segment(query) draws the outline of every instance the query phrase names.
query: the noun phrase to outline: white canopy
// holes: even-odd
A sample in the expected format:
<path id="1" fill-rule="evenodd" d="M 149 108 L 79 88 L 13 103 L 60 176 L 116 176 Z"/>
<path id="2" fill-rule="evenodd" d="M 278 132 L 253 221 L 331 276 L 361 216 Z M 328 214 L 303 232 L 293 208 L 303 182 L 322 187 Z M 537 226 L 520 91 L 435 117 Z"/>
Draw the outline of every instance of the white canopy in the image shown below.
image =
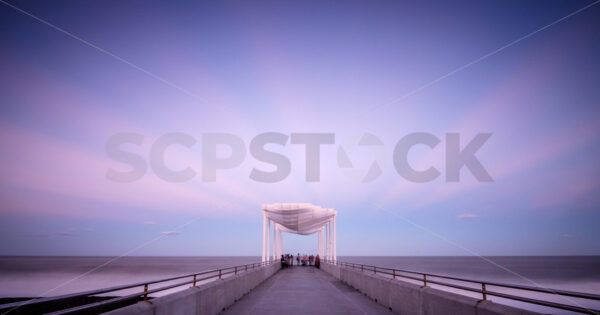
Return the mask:
<path id="1" fill-rule="evenodd" d="M 329 208 L 325 208 L 307 203 L 278 203 L 276 204 L 265 204 L 262 206 L 263 214 L 263 261 L 269 260 L 272 257 L 276 259 L 282 254 L 282 248 L 281 233 L 284 232 L 306 235 L 317 233 L 319 234 L 319 256 L 331 259 L 336 259 L 335 228 L 335 219 L 337 214 L 336 210 Z M 273 238 L 270 237 L 271 225 L 273 221 Z M 326 232 L 326 244 L 323 243 L 323 233 Z M 325 247 L 327 250 L 326 254 L 324 251 Z M 269 243 L 273 244 L 272 248 Z"/>
<path id="2" fill-rule="evenodd" d="M 266 213 L 266 217 L 276 223 L 282 231 L 296 234 L 307 235 L 315 233 L 319 231 L 332 219 L 336 216 L 337 211 L 329 208 L 324 208 L 307 203 L 294 204 L 290 203 L 284 204 L 280 203 L 278 204 L 270 204 L 263 205 L 263 211 Z"/>

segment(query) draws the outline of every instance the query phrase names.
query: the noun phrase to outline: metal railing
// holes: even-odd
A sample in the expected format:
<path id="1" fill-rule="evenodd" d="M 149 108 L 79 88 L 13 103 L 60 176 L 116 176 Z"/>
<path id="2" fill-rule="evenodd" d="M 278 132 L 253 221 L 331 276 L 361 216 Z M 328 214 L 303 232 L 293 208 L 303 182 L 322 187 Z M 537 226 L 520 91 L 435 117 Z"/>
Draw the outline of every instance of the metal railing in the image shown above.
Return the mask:
<path id="1" fill-rule="evenodd" d="M 383 274 L 391 276 L 393 279 L 402 278 L 422 282 L 424 286 L 431 284 L 477 293 L 482 295 L 482 300 L 487 300 L 488 295 L 538 305 L 581 313 L 590 314 L 600 314 L 600 310 L 587 308 L 582 306 L 565 304 L 544 300 L 526 297 L 490 290 L 490 287 L 509 289 L 514 289 L 529 292 L 546 293 L 560 296 L 577 298 L 594 301 L 600 301 L 600 295 L 594 294 L 552 289 L 530 286 L 502 283 L 491 281 L 482 281 L 429 273 L 418 272 L 409 270 L 391 268 L 329 260 L 324 260 L 325 263 L 332 264 L 362 272 L 373 272 L 373 274 Z M 464 285 L 448 282 L 447 280 L 462 282 Z M 464 284 L 475 284 L 476 287 L 469 287 Z"/>
<path id="2" fill-rule="evenodd" d="M 46 313 L 53 314 L 96 313 L 103 312 L 134 303 L 135 301 L 140 300 L 146 301 L 150 294 L 167 290 L 190 284 L 194 287 L 200 282 L 212 279 L 217 280 L 230 275 L 250 271 L 279 262 L 277 261 L 262 262 L 210 270 L 166 278 L 94 290 L 58 296 L 40 298 L 24 301 L 0 305 L 0 314 L 13 313 Z M 80 302 L 84 299 L 91 297 L 96 297 L 102 294 L 109 294 L 129 289 L 134 289 L 139 287 L 141 291 L 120 296 L 114 296 L 98 302 L 86 303 Z M 179 282 L 165 285 L 165 282 L 171 282 L 176 280 L 183 280 Z M 163 286 L 152 288 L 149 286 L 162 284 Z"/>

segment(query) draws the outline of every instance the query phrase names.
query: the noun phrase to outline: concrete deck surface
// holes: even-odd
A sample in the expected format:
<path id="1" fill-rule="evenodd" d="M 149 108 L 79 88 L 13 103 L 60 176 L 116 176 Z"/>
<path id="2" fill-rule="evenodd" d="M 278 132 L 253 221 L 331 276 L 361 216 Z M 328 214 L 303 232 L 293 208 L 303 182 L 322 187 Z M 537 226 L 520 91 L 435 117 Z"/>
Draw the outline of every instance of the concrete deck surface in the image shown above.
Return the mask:
<path id="1" fill-rule="evenodd" d="M 313 267 L 295 267 L 282 269 L 223 312 L 223 314 L 284 314 L 288 315 L 299 314 L 381 314 L 391 315 L 391 311 L 326 273 Z"/>

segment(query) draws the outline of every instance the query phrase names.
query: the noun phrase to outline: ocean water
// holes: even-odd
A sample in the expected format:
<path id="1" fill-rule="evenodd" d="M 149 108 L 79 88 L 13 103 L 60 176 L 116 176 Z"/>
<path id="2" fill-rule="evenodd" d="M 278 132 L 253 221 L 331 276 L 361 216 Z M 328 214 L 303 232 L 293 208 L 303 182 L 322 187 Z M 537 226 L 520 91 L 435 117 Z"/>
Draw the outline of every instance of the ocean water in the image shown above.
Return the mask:
<path id="1" fill-rule="evenodd" d="M 460 256 L 450 257 L 446 256 L 442 257 L 391 257 L 358 256 L 354 257 L 339 257 L 338 260 L 384 267 L 452 276 L 469 279 L 535 286 L 542 286 L 551 288 L 600 294 L 600 256 L 498 256 L 481 258 Z"/>
<path id="2" fill-rule="evenodd" d="M 0 297 L 28 297 L 51 296 L 138 282 L 250 263 L 259 262 L 261 257 L 122 257 L 107 264 L 113 257 L 6 257 L 0 257 Z M 469 279 L 547 287 L 548 288 L 600 294 L 600 256 L 516 256 L 479 258 L 475 257 L 386 257 L 364 256 L 349 257 L 339 256 L 338 260 L 348 262 L 460 277 Z M 598 308 L 598 306 L 574 299 L 566 300 L 559 297 L 534 294 L 530 297 L 543 297 L 557 302 Z M 497 302 L 538 310 L 547 311 L 546 309 L 490 297 Z M 477 294 L 460 293 L 480 298 Z M 514 293 L 508 289 L 501 292 Z M 565 313 L 552 311 L 550 313 Z"/>
<path id="3" fill-rule="evenodd" d="M 591 293 L 600 295 L 600 256 L 516 256 L 468 257 L 461 256 L 453 257 L 380 257 L 358 256 L 356 257 L 343 257 L 337 258 L 341 261 L 441 275 L 445 275 L 474 280 L 539 287 L 550 289 Z M 600 302 L 561 296 L 549 293 L 537 293 L 491 286 L 487 285 L 486 289 L 502 293 L 588 308 L 600 309 Z M 492 301 L 517 307 L 550 314 L 576 314 L 571 312 L 500 298 L 488 295 L 487 299 Z M 481 299 L 481 294 L 474 293 L 433 284 L 428 284 L 428 286 Z M 479 285 L 456 281 L 450 281 L 451 283 L 480 289 Z M 423 281 L 403 280 L 421 285 Z"/>
<path id="4" fill-rule="evenodd" d="M 30 297 L 53 296 L 121 285 L 216 269 L 226 267 L 259 262 L 261 257 L 122 257 L 115 260 L 114 257 L 30 257 L 5 256 L 0 258 L 0 297 Z M 118 292 L 125 293 L 130 291 Z"/>

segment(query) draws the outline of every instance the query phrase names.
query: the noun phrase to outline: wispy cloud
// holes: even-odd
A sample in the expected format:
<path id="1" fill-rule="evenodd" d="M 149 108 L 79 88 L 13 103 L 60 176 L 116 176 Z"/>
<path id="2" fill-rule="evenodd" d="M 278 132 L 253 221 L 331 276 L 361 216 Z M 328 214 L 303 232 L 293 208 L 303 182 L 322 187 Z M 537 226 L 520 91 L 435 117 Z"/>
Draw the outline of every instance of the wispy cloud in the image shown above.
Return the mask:
<path id="1" fill-rule="evenodd" d="M 152 221 L 146 221 L 142 223 L 145 225 L 156 225 L 156 222 Z"/>
<path id="2" fill-rule="evenodd" d="M 71 236 L 75 235 L 71 232 L 65 231 L 59 231 L 61 232 L 57 232 L 53 233 L 53 235 L 58 236 Z"/>
<path id="3" fill-rule="evenodd" d="M 41 238 L 57 236 L 62 237 L 78 236 L 79 235 L 83 233 L 77 233 L 80 232 L 91 232 L 95 230 L 91 228 L 81 228 L 69 227 L 69 228 L 59 231 L 48 233 L 36 233 L 24 234 L 24 236 L 28 237 L 32 237 Z"/>
<path id="4" fill-rule="evenodd" d="M 33 234 L 24 234 L 25 237 L 44 238 L 49 236 L 51 235 L 39 233 L 35 233 Z"/>
<path id="5" fill-rule="evenodd" d="M 572 238 L 576 236 L 572 234 L 571 234 L 563 234 L 563 237 L 566 238 Z"/>
<path id="6" fill-rule="evenodd" d="M 159 233 L 162 235 L 177 235 L 181 234 L 180 232 L 176 231 L 166 231 Z"/>
<path id="7" fill-rule="evenodd" d="M 477 218 L 478 216 L 478 215 L 470 213 L 464 213 L 457 216 L 459 217 L 457 218 L 462 219 L 468 219 Z"/>

